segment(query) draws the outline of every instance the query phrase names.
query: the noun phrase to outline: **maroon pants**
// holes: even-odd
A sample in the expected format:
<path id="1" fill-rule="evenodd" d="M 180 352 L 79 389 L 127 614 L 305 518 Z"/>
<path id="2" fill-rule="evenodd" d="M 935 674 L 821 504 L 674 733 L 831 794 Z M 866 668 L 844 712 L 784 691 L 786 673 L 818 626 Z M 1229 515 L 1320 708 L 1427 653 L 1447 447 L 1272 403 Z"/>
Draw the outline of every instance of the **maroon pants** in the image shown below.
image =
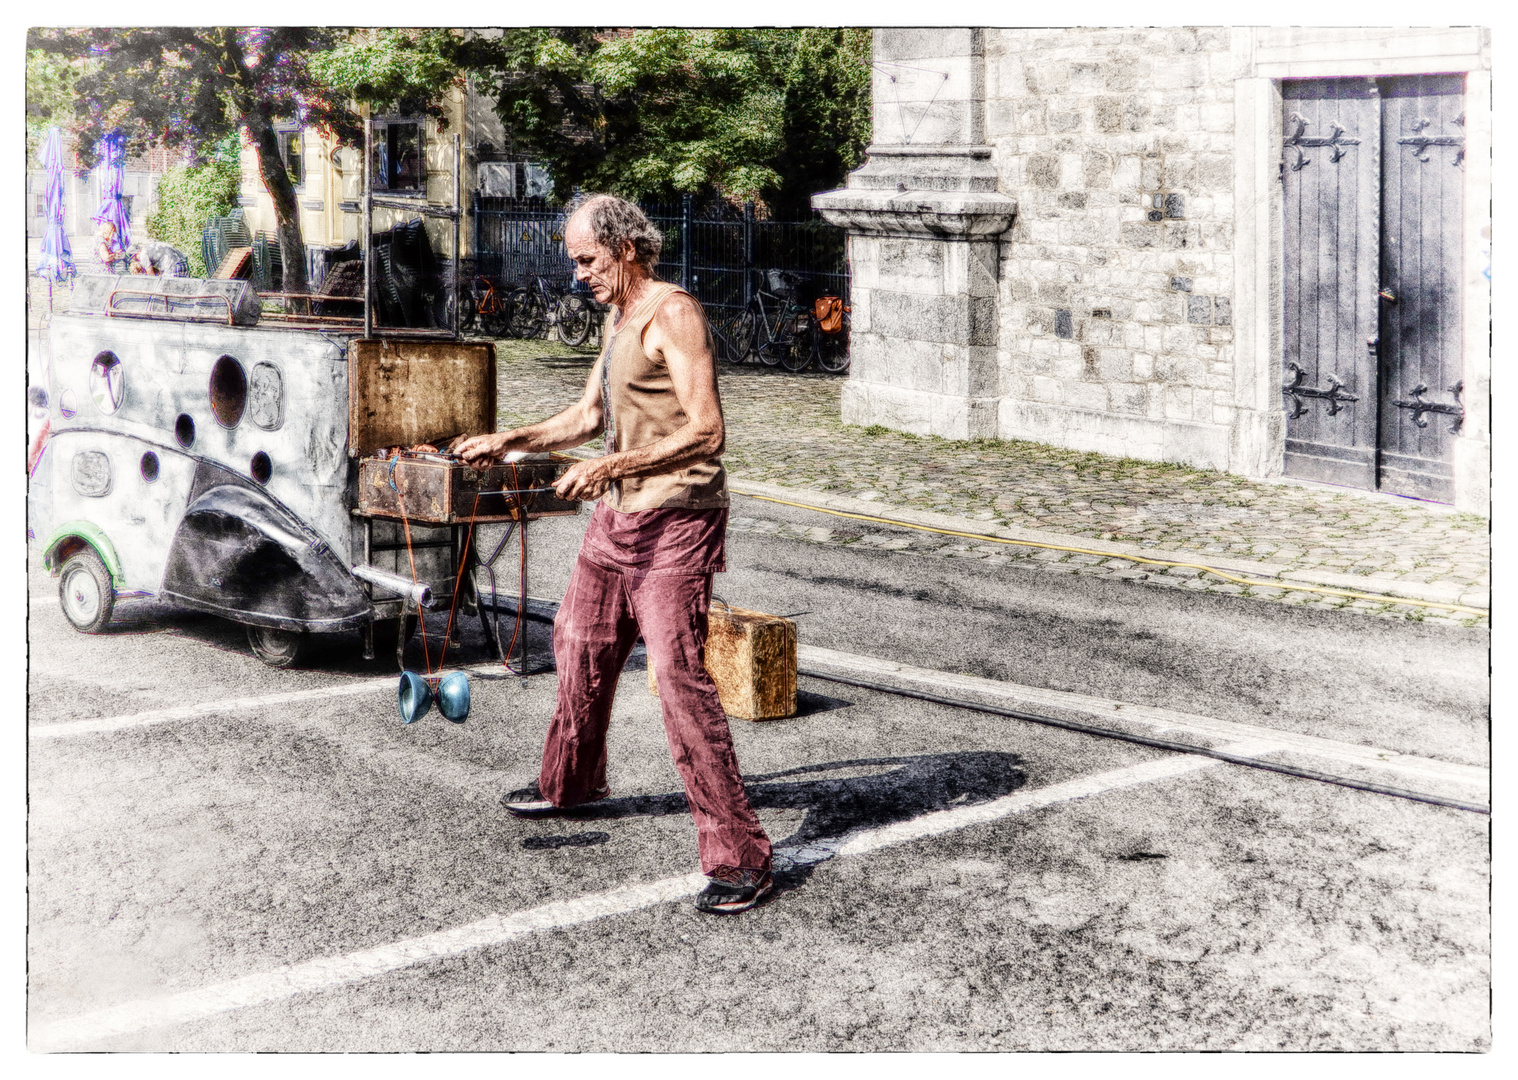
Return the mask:
<path id="1" fill-rule="evenodd" d="M 708 874 L 720 865 L 768 870 L 772 847 L 746 797 L 726 717 L 703 659 L 713 570 L 721 570 L 727 510 L 655 510 L 624 514 L 598 505 L 555 621 L 554 650 L 558 679 L 557 708 L 547 736 L 539 784 L 546 799 L 566 807 L 587 801 L 606 784 L 606 738 L 616 684 L 640 631 L 657 680 L 666 734 L 697 829 L 701 868 Z"/>

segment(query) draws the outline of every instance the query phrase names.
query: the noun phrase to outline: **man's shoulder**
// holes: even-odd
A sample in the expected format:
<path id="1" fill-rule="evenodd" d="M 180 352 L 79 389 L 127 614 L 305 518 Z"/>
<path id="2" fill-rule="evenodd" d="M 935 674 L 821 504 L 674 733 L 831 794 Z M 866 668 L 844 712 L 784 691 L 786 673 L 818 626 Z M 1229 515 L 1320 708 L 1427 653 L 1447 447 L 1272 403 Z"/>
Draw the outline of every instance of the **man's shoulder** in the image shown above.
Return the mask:
<path id="1" fill-rule="evenodd" d="M 672 292 L 659 302 L 650 320 L 650 325 L 665 331 L 678 333 L 683 330 L 704 333 L 706 319 L 704 308 L 696 298 L 681 288 Z"/>

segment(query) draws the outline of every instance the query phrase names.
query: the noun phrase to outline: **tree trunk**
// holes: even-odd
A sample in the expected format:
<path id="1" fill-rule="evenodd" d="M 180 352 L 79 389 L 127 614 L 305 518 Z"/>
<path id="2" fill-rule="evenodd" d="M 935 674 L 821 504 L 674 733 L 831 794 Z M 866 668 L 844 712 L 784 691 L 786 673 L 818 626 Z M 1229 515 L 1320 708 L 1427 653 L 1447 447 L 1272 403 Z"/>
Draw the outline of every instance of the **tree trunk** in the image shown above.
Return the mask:
<path id="1" fill-rule="evenodd" d="M 283 268 L 283 283 L 280 291 L 290 293 L 308 293 L 304 244 L 300 226 L 297 196 L 279 152 L 278 140 L 271 118 L 259 109 L 245 118 L 258 155 L 260 175 L 271 198 L 276 218 Z M 298 304 L 294 310 L 302 310 Z"/>

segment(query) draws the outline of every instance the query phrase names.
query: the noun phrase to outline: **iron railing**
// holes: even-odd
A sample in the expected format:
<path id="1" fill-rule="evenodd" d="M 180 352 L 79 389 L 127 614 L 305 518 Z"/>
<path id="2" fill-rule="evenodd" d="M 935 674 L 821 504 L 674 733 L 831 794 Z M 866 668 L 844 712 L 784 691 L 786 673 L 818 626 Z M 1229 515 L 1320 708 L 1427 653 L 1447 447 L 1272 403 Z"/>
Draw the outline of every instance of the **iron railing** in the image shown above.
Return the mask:
<path id="1" fill-rule="evenodd" d="M 759 283 L 753 271 L 785 270 L 802 278 L 811 294 L 849 297 L 849 276 L 843 230 L 816 217 L 806 221 L 769 221 L 756 218 L 752 203 L 721 216 L 697 216 L 694 200 L 688 196 L 680 204 L 643 204 L 642 209 L 664 233 L 664 246 L 658 269 L 659 277 L 685 287 L 708 309 L 735 314 L 745 307 Z M 476 272 L 497 278 L 507 287 L 530 284 L 539 275 L 566 289 L 572 284 L 572 269 L 563 247 L 564 212 L 540 199 L 522 200 L 476 196 L 472 205 Z"/>

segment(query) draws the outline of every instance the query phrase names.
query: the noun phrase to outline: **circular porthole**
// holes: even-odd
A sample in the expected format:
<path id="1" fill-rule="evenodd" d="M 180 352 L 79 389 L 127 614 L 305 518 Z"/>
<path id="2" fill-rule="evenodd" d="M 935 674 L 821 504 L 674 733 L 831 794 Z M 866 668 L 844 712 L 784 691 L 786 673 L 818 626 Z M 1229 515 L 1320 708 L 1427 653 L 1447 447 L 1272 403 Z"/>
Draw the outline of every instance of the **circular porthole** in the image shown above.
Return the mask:
<path id="1" fill-rule="evenodd" d="M 77 415 L 77 403 L 73 390 L 64 390 L 59 399 L 59 411 L 61 416 L 66 419 L 72 418 Z"/>
<path id="2" fill-rule="evenodd" d="M 100 412 L 107 415 L 115 413 L 120 407 L 124 399 L 124 372 L 119 358 L 112 352 L 106 351 L 98 354 L 91 366 L 89 380 L 91 397 Z"/>
<path id="3" fill-rule="evenodd" d="M 214 364 L 211 372 L 209 391 L 212 413 L 219 424 L 227 428 L 235 428 L 242 418 L 248 395 L 248 381 L 242 365 L 234 358 L 223 355 Z"/>
<path id="4" fill-rule="evenodd" d="M 195 438 L 195 425 L 193 419 L 187 414 L 179 414 L 175 424 L 175 438 L 183 448 L 189 448 L 193 445 Z"/>
<path id="5" fill-rule="evenodd" d="M 143 480 L 148 483 L 153 483 L 158 479 L 160 469 L 159 460 L 155 452 L 149 451 L 143 454 L 140 460 L 140 473 Z"/>
<path id="6" fill-rule="evenodd" d="M 250 466 L 251 475 L 259 484 L 267 484 L 272 474 L 272 465 L 269 456 L 264 452 L 260 451 L 253 456 Z"/>

